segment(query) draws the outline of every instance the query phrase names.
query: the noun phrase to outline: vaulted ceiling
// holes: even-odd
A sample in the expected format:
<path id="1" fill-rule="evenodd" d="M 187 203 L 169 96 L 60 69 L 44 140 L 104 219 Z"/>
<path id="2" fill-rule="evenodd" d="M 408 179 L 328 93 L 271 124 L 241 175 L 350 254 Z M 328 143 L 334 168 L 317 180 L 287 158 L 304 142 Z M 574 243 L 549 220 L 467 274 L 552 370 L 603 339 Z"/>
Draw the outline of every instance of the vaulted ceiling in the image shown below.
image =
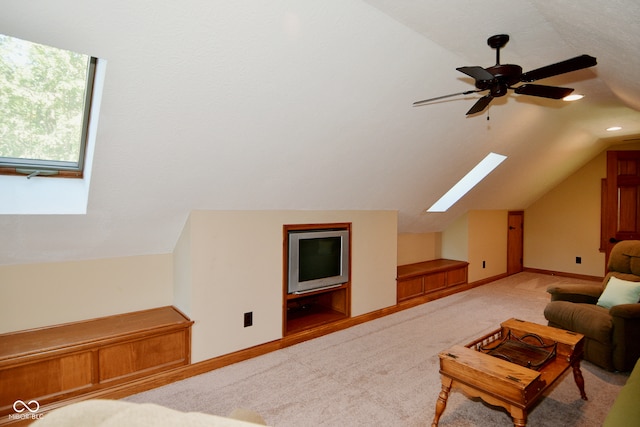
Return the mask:
<path id="1" fill-rule="evenodd" d="M 582 0 L 550 2 L 541 0 L 429 1 L 422 0 L 234 1 L 5 0 L 0 7 L 0 33 L 93 55 L 107 61 L 87 215 L 1 215 L 0 265 L 171 252 L 190 210 L 354 209 L 399 211 L 399 232 L 439 232 L 469 209 L 524 209 L 608 146 L 640 138 L 640 25 L 640 4 L 634 0 Z M 586 53 L 597 58 L 598 66 L 543 80 L 538 83 L 572 87 L 586 98 L 573 103 L 513 94 L 494 100 L 487 112 L 467 117 L 465 113 L 481 95 L 475 94 L 450 98 L 421 107 L 411 106 L 417 100 L 473 89 L 473 81 L 455 68 L 469 65 L 494 66 L 496 53 L 486 43 L 488 36 L 505 33 L 512 38 L 501 52 L 501 62 L 521 65 L 526 71 Z M 509 159 L 446 213 L 423 212 L 490 151 L 506 155 Z M 614 124 L 624 128 L 613 136 L 604 129 Z"/>

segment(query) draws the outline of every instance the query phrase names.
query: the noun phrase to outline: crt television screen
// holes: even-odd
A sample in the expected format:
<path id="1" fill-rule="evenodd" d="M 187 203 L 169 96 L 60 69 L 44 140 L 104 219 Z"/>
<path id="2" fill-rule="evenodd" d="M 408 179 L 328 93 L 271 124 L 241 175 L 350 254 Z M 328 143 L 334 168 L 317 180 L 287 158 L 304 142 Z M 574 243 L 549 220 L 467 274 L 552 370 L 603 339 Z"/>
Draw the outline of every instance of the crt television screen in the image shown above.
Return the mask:
<path id="1" fill-rule="evenodd" d="M 299 243 L 299 281 L 302 282 L 327 277 L 337 276 L 341 274 L 341 237 L 327 237 L 325 238 L 302 239 Z"/>

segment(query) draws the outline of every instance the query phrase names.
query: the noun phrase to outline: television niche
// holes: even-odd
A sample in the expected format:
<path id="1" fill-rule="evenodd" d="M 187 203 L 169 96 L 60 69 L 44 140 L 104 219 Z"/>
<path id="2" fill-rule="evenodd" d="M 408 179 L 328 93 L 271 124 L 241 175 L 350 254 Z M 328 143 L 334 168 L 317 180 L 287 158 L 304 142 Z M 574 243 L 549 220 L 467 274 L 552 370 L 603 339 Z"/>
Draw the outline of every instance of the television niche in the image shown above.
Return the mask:
<path id="1" fill-rule="evenodd" d="M 288 294 L 299 294 L 341 285 L 349 281 L 349 230 L 312 230 L 310 231 L 289 231 L 288 236 L 289 249 L 288 258 Z"/>
<path id="2" fill-rule="evenodd" d="M 290 336 L 300 332 L 305 332 L 317 327 L 325 327 L 333 323 L 350 317 L 350 292 L 351 288 L 350 277 L 350 257 L 351 223 L 333 223 L 329 224 L 305 224 L 283 225 L 283 336 Z"/>

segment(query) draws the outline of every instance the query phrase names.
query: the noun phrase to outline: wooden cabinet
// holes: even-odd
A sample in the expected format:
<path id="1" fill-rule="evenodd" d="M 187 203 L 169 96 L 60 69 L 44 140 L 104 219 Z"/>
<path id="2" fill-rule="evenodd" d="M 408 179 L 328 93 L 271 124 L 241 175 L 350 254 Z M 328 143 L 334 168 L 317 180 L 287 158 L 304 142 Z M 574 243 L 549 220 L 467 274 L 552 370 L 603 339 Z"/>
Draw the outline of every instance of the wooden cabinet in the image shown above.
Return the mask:
<path id="1" fill-rule="evenodd" d="M 444 259 L 435 260 L 399 266 L 397 270 L 397 303 L 420 297 L 430 296 L 437 297 L 449 294 L 458 287 L 467 284 L 468 262 Z"/>
<path id="2" fill-rule="evenodd" d="M 348 318 L 350 313 L 349 292 L 348 283 L 340 287 L 322 291 L 301 295 L 286 295 L 285 311 L 284 336 L 288 335 L 331 323 L 340 320 Z"/>
<path id="3" fill-rule="evenodd" d="M 163 307 L 157 309 L 147 310 L 72 323 L 0 335 L 0 417 L 13 413 L 13 405 L 16 400 L 30 401 L 35 399 L 40 406 L 75 397 L 100 389 L 104 389 L 190 363 L 191 321 L 173 307 Z"/>
<path id="4" fill-rule="evenodd" d="M 350 274 L 347 282 L 337 286 L 299 294 L 288 292 L 288 256 L 289 252 L 288 233 L 294 231 L 346 230 L 350 232 L 352 223 L 330 223 L 328 224 L 296 224 L 283 226 L 283 336 L 289 336 L 349 318 L 351 310 L 351 287 Z M 348 254 L 349 272 L 351 260 L 350 244 L 348 244 Z"/>

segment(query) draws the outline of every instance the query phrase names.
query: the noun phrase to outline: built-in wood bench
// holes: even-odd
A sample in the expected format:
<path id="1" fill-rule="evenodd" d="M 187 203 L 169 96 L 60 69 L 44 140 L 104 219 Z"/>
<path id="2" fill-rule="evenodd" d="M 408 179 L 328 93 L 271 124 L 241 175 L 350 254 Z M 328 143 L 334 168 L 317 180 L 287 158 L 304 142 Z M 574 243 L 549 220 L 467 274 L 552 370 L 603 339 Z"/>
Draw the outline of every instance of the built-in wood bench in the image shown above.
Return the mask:
<path id="1" fill-rule="evenodd" d="M 448 259 L 438 259 L 405 265 L 397 266 L 397 303 L 418 298 L 429 300 L 435 299 L 462 290 L 467 283 L 468 277 L 468 262 Z"/>
<path id="2" fill-rule="evenodd" d="M 14 412 L 13 404 L 18 400 L 26 402 L 34 400 L 41 406 L 121 384 L 190 363 L 191 335 L 192 321 L 172 306 L 153 309 L 48 327 L 10 333 L 0 335 L 0 419 L 4 421 Z"/>

